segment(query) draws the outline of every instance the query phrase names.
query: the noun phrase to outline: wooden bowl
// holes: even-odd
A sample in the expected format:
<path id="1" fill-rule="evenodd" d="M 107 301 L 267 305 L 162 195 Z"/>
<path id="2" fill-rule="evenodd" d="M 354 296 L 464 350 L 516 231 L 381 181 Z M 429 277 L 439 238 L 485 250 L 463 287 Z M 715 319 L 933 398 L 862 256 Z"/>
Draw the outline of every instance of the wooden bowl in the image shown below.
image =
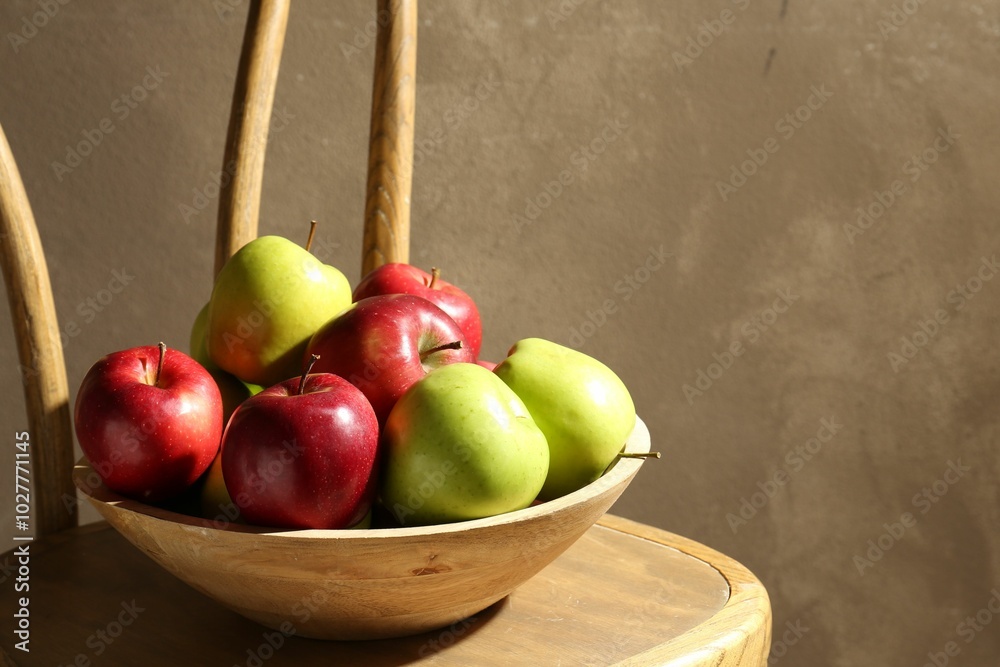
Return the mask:
<path id="1" fill-rule="evenodd" d="M 243 616 L 284 633 L 323 639 L 369 639 L 410 635 L 449 625 L 497 602 L 546 566 L 578 539 L 608 510 L 634 477 L 643 459 L 620 458 L 601 478 L 572 494 L 529 508 L 489 518 L 435 526 L 360 530 L 281 530 L 218 522 L 184 515 L 121 497 L 108 490 L 83 458 L 74 469 L 74 482 L 114 529 L 160 565 L 187 584 Z M 649 452 L 649 432 L 639 419 L 624 451 Z"/>

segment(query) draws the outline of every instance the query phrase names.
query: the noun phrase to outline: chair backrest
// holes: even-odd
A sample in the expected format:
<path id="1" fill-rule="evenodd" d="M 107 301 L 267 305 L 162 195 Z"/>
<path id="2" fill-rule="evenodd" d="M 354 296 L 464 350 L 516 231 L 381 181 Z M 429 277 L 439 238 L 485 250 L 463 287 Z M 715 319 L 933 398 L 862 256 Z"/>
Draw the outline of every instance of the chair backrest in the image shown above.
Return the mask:
<path id="1" fill-rule="evenodd" d="M 409 235 L 413 156 L 417 34 L 417 0 L 378 0 L 378 26 L 374 71 L 362 261 L 362 275 L 387 262 L 407 262 L 409 254 Z"/>
<path id="2" fill-rule="evenodd" d="M 34 531 L 37 536 L 77 525 L 76 503 L 61 503 L 63 497 L 76 498 L 71 478 L 73 462 L 72 433 L 68 400 L 69 395 L 63 353 L 47 267 L 32 211 L 6 136 L 0 126 L 0 258 L 15 330 L 31 438 L 30 487 L 35 498 Z"/>
<path id="3" fill-rule="evenodd" d="M 40 536 L 76 526 L 78 520 L 73 483 L 73 441 L 66 371 L 49 276 L 35 221 L 11 149 L 0 125 L 0 258 L 14 324 L 32 443 L 32 489 L 34 496 L 34 535 Z M 408 261 L 410 200 L 412 177 L 417 19 L 417 0 L 377 0 L 378 17 L 363 245 L 362 274 L 387 262 Z M 215 259 L 215 273 L 240 247 L 256 237 L 268 131 L 291 0 L 251 0 L 236 80 L 223 164 L 232 166 L 233 180 L 220 196 Z"/>

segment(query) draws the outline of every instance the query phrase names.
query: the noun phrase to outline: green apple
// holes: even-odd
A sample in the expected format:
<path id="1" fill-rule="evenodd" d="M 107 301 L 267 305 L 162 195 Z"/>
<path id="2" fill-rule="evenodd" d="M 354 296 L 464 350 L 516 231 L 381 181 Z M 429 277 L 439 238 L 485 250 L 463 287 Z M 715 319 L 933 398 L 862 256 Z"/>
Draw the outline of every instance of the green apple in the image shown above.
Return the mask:
<path id="1" fill-rule="evenodd" d="M 381 491 L 382 502 L 401 524 L 406 526 L 453 522 L 491 516 L 527 507 L 534 500 L 542 486 L 548 469 L 549 450 L 543 434 L 535 424 L 521 400 L 501 381 L 487 369 L 472 363 L 455 363 L 438 368 L 420 379 L 405 392 L 391 411 L 384 427 L 385 467 Z"/>
<path id="2" fill-rule="evenodd" d="M 363 530 L 370 529 L 372 524 L 372 512 L 370 509 L 367 514 L 356 524 L 347 529 L 356 530 Z"/>
<path id="3" fill-rule="evenodd" d="M 225 424 L 237 406 L 250 397 L 263 390 L 262 386 L 242 381 L 218 367 L 208 356 L 205 340 L 209 304 L 206 304 L 197 315 L 192 327 L 189 343 L 190 356 L 206 368 L 212 376 L 220 390 L 223 406 L 223 423 Z"/>
<path id="4" fill-rule="evenodd" d="M 220 452 L 216 457 L 209 469 L 205 474 L 205 480 L 201 490 L 200 502 L 203 517 L 222 522 L 239 520 L 239 509 L 233 501 L 229 494 L 223 477 Z"/>
<path id="5" fill-rule="evenodd" d="M 222 397 L 223 413 L 223 424 L 227 423 L 230 417 L 237 407 L 247 399 L 263 390 L 261 386 L 242 382 L 234 376 L 219 369 L 209 370 L 219 389 Z"/>
<path id="6" fill-rule="evenodd" d="M 542 499 L 553 499 L 579 489 L 600 477 L 622 448 L 636 423 L 635 407 L 629 392 L 618 376 L 602 363 L 583 353 L 543 339 L 529 338 L 517 342 L 494 372 L 524 403 L 548 442 L 550 457 L 548 475 L 540 495 Z"/>
<path id="7" fill-rule="evenodd" d="M 210 303 L 207 301 L 197 315 L 192 325 L 189 340 L 189 348 L 190 356 L 210 372 L 218 367 L 211 359 L 208 354 L 206 339 L 209 308 Z"/>
<path id="8" fill-rule="evenodd" d="M 301 374 L 304 351 L 311 336 L 324 324 L 352 304 L 351 289 L 345 276 L 334 267 L 323 264 L 303 248 L 286 239 L 275 236 L 264 236 L 251 241 L 230 258 L 217 277 L 210 301 L 207 320 L 207 349 L 211 360 L 221 368 L 247 382 L 269 386 Z"/>

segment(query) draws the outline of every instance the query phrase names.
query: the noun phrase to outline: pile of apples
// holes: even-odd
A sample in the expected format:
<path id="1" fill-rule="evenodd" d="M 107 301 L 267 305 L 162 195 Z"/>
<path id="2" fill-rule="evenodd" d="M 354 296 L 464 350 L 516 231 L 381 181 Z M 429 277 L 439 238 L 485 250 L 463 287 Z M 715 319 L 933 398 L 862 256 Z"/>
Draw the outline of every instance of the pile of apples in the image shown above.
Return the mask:
<path id="1" fill-rule="evenodd" d="M 240 248 L 217 276 L 210 300 L 193 323 L 189 355 L 163 345 L 138 347 L 107 355 L 95 363 L 82 382 L 75 408 L 76 433 L 84 453 L 108 489 L 151 504 L 194 492 L 200 494 L 201 513 L 208 519 L 227 518 L 270 527 L 333 529 L 371 526 L 374 511 L 377 525 L 428 525 L 493 516 L 562 496 L 595 481 L 617 458 L 636 421 L 634 404 L 623 382 L 605 364 L 577 351 L 536 337 L 517 342 L 499 365 L 478 359 L 483 332 L 475 301 L 458 287 L 408 264 L 388 263 L 366 275 L 353 291 L 343 273 L 287 239 L 265 235 Z"/>

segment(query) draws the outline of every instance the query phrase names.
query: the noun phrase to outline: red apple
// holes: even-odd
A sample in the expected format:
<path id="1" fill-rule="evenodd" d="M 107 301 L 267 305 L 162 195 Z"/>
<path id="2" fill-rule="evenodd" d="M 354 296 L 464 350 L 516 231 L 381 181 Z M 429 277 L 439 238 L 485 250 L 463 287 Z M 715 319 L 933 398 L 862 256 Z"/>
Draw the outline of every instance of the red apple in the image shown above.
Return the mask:
<path id="1" fill-rule="evenodd" d="M 480 359 L 476 361 L 477 364 L 491 371 L 495 369 L 498 364 L 494 362 L 489 361 Z"/>
<path id="2" fill-rule="evenodd" d="M 482 335 L 482 327 L 479 312 L 472 298 L 458 287 L 441 279 L 439 270 L 434 268 L 430 274 L 414 266 L 404 263 L 387 263 L 369 272 L 356 287 L 353 293 L 354 301 L 374 296 L 392 294 L 409 294 L 422 297 L 429 300 L 446 312 L 460 327 L 464 335 L 466 343 L 474 358 L 478 356 L 481 347 Z"/>
<path id="3" fill-rule="evenodd" d="M 107 487 L 123 495 L 148 502 L 159 501 L 180 493 L 200 477 L 211 464 L 219 449 L 222 431 L 222 403 L 219 389 L 208 371 L 190 357 L 161 343 L 159 347 L 143 346 L 112 353 L 98 360 L 84 378 L 75 404 L 75 428 L 82 450 Z"/>
<path id="4" fill-rule="evenodd" d="M 378 425 L 372 408 L 362 393 L 343 378 L 324 373 L 286 380 L 247 399 L 236 409 L 225 430 L 222 447 L 222 470 L 226 488 L 247 522 L 260 525 L 288 528 L 336 529 L 350 527 L 363 519 L 370 509 L 376 488 L 375 471 L 378 440 Z"/>
<path id="5" fill-rule="evenodd" d="M 393 405 L 411 385 L 435 368 L 455 362 L 474 362 L 474 355 L 467 345 L 460 328 L 444 311 L 426 299 L 414 295 L 394 294 L 362 299 L 319 329 L 313 336 L 307 348 L 307 354 L 321 356 L 314 370 L 339 375 L 358 387 L 371 403 L 380 425 L 384 424 Z"/>

